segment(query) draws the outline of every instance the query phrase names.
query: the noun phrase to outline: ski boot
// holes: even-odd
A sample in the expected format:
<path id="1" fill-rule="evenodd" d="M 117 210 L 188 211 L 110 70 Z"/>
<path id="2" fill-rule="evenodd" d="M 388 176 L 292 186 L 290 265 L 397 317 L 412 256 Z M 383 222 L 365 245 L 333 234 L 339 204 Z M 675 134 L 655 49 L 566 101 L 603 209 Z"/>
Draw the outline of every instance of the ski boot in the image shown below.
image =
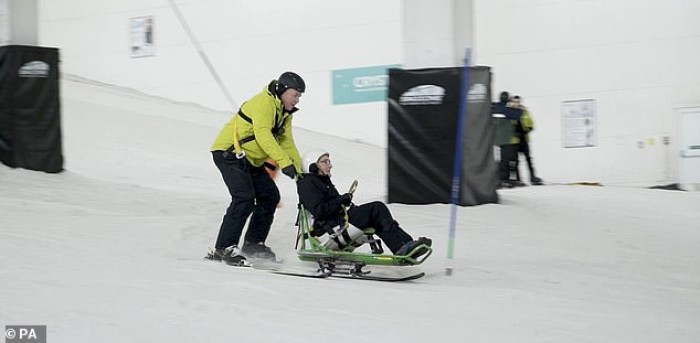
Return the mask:
<path id="1" fill-rule="evenodd" d="M 418 239 L 406 243 L 397 251 L 395 255 L 403 256 L 409 254 L 417 247 L 422 245 L 426 245 L 427 247 L 431 247 L 432 243 L 431 239 L 424 237 L 419 237 Z M 411 256 L 414 260 L 428 252 L 429 250 L 423 247 L 414 252 Z"/>
<path id="2" fill-rule="evenodd" d="M 245 256 L 249 258 L 256 259 L 261 259 L 274 261 L 276 260 L 276 256 L 272 249 L 267 246 L 262 242 L 256 243 L 252 243 L 246 242 L 242 248 L 241 253 Z"/>
<path id="3" fill-rule="evenodd" d="M 206 258 L 215 261 L 220 261 L 224 262 L 229 265 L 234 266 L 247 266 L 246 258 L 242 255 L 240 250 L 237 246 L 233 245 L 224 249 L 216 249 L 208 254 Z"/>

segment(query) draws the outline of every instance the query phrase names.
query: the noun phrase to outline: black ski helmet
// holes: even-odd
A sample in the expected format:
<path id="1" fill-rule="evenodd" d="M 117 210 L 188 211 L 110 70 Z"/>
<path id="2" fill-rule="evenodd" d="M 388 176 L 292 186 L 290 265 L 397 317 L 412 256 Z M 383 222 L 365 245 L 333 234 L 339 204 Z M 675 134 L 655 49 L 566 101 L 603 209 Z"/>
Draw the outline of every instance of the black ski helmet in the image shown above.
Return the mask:
<path id="1" fill-rule="evenodd" d="M 287 89 L 291 88 L 295 89 L 304 94 L 306 86 L 304 80 L 297 74 L 293 72 L 288 71 L 281 74 L 277 81 L 276 91 L 276 95 L 281 96 Z"/>

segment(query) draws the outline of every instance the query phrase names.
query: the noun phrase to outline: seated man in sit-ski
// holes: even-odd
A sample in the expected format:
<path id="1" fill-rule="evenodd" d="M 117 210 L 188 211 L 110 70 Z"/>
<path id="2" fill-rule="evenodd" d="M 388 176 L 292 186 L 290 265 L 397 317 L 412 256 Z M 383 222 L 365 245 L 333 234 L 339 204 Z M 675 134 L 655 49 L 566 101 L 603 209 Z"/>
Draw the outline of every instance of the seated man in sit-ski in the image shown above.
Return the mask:
<path id="1" fill-rule="evenodd" d="M 352 193 L 346 193 L 341 196 L 331 181 L 331 172 L 332 166 L 328 152 L 317 150 L 304 155 L 302 168 L 304 173 L 297 183 L 297 189 L 300 202 L 311 214 L 314 218 L 314 230 L 320 234 L 326 233 L 333 234 L 335 229 L 343 226 L 345 219 L 344 206 L 347 210 L 348 223 L 361 230 L 372 228 L 394 255 L 407 255 L 415 248 L 421 245 L 431 246 L 432 242 L 429 238 L 421 237 L 415 240 L 399 226 L 398 222 L 394 220 L 389 210 L 385 204 L 379 201 L 358 205 L 352 204 Z M 416 258 L 427 253 L 428 249 L 423 248 L 417 250 L 411 257 Z"/>

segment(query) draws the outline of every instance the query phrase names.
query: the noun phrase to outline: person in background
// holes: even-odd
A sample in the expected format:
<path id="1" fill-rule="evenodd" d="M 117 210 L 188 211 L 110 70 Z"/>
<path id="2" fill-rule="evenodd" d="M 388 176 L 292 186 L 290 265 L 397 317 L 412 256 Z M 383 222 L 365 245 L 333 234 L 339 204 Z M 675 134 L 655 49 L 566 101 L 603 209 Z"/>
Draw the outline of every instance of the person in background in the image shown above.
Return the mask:
<path id="1" fill-rule="evenodd" d="M 520 125 L 516 128 L 516 134 L 518 137 L 518 157 L 516 157 L 516 163 L 515 167 L 516 175 L 516 185 L 524 185 L 520 177 L 519 164 L 519 154 L 524 154 L 529 172 L 531 185 L 542 185 L 543 183 L 542 179 L 536 176 L 529 145 L 529 134 L 534 128 L 534 122 L 531 116 L 529 109 L 522 104 L 522 98 L 516 94 L 510 101 L 510 106 L 516 108 L 521 109 L 523 113 L 519 122 Z"/>
<path id="2" fill-rule="evenodd" d="M 279 78 L 268 83 L 261 92 L 254 96 L 243 104 L 236 115 L 222 128 L 211 149 L 214 162 L 221 174 L 231 197 L 231 202 L 226 211 L 219 230 L 212 259 L 223 261 L 232 265 L 240 265 L 248 258 L 276 259 L 276 254 L 265 244 L 280 198 L 279 190 L 265 168 L 265 164 L 268 159 L 274 160 L 284 174 L 294 180 L 301 171 L 301 158 L 294 141 L 292 133 L 292 124 L 293 114 L 298 110 L 296 106 L 306 88 L 304 80 L 297 74 L 292 72 L 284 72 Z M 243 245 L 240 249 L 239 242 L 245 224 L 251 214 Z"/>
<path id="3" fill-rule="evenodd" d="M 310 212 L 314 219 L 313 225 L 315 234 L 333 233 L 333 229 L 343 225 L 345 213 L 343 207 L 347 209 L 347 221 L 353 226 L 361 230 L 368 228 L 374 228 L 376 233 L 391 251 L 395 255 L 407 255 L 415 249 L 411 257 L 418 258 L 429 251 L 425 247 L 432 246 L 432 239 L 421 237 L 415 240 L 403 229 L 399 225 L 383 202 L 376 201 L 356 206 L 352 201 L 352 193 L 340 194 L 330 179 L 332 166 L 329 154 L 326 150 L 316 150 L 305 153 L 303 161 L 303 169 L 304 173 L 297 183 L 297 189 L 300 203 Z"/>
<path id="4" fill-rule="evenodd" d="M 515 186 L 515 170 L 518 153 L 518 145 L 519 141 L 516 133 L 523 111 L 520 109 L 508 106 L 510 98 L 509 92 L 500 92 L 499 103 L 492 103 L 492 114 L 495 130 L 495 145 L 499 146 L 500 156 L 498 168 L 499 176 L 499 188 L 511 188 Z"/>

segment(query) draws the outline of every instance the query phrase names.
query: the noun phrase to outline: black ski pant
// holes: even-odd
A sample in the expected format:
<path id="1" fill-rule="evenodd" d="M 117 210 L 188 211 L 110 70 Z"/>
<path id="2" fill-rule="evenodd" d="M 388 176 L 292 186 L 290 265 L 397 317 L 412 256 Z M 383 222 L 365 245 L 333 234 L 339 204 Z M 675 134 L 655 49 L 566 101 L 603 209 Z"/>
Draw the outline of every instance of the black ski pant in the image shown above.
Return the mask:
<path id="1" fill-rule="evenodd" d="M 254 243 L 265 242 L 272 224 L 277 205 L 280 200 L 280 193 L 275 183 L 263 167 L 253 167 L 245 157 L 240 159 L 236 158 L 234 154 L 221 151 L 212 152 L 214 162 L 221 174 L 231 196 L 231 202 L 226 211 L 219 232 L 215 247 L 221 249 L 233 245 L 238 245 L 246 220 L 252 214 L 245 237 L 245 243 Z"/>
<path id="2" fill-rule="evenodd" d="M 516 163 L 518 156 L 518 144 L 506 144 L 500 146 L 499 176 L 500 181 L 512 181 L 511 175 L 516 176 L 514 175 L 516 168 Z"/>
<path id="3" fill-rule="evenodd" d="M 367 228 L 374 228 L 376 233 L 392 252 L 396 253 L 404 244 L 414 239 L 400 227 L 397 221 L 394 220 L 389 210 L 385 204 L 379 201 L 375 201 L 365 204 L 352 206 L 348 211 L 348 219 L 349 223 L 358 228 L 363 230 Z"/>
<path id="4" fill-rule="evenodd" d="M 521 138 L 521 140 L 518 146 L 518 156 L 516 159 L 516 172 L 517 180 L 519 181 L 521 180 L 519 168 L 519 154 L 522 153 L 525 157 L 530 177 L 530 181 L 533 182 L 536 178 L 534 167 L 531 156 L 530 151 L 529 144 L 525 138 Z"/>

